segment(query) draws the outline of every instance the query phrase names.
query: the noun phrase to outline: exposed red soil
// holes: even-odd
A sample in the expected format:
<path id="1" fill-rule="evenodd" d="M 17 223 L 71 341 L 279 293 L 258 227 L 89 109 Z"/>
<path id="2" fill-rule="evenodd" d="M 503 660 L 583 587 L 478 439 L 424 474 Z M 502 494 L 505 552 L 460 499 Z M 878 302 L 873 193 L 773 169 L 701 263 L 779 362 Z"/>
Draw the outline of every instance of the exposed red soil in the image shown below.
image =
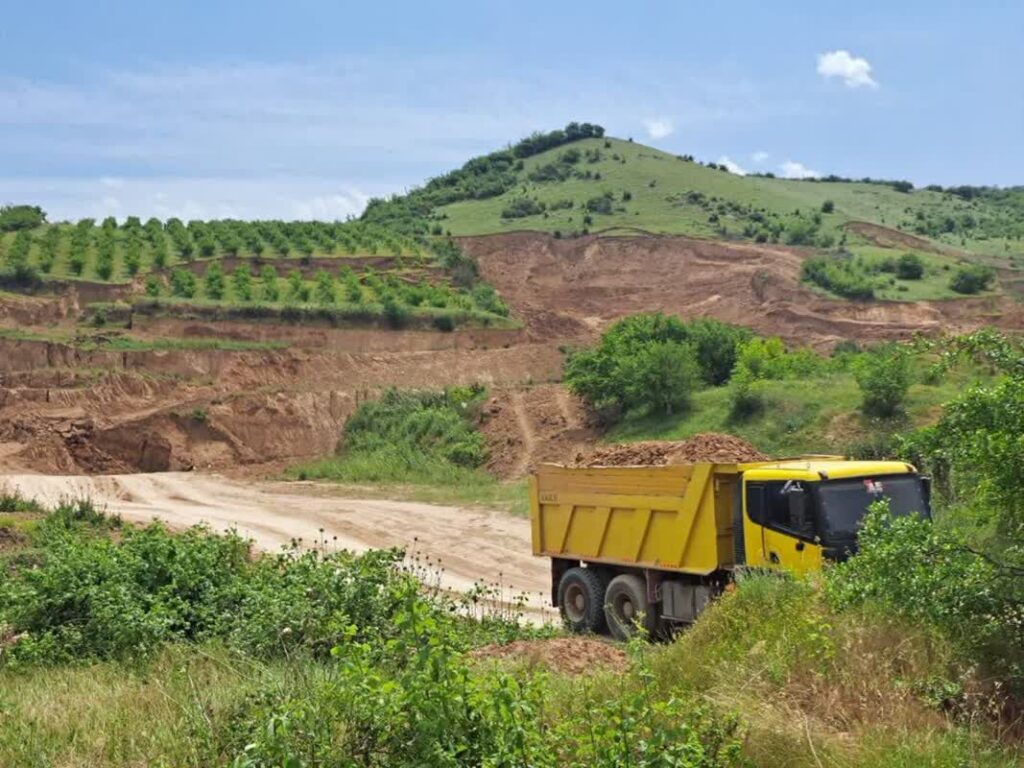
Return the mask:
<path id="1" fill-rule="evenodd" d="M 581 467 L 617 466 L 657 466 L 705 462 L 724 464 L 763 461 L 769 458 L 746 441 L 735 436 L 713 433 L 702 433 L 683 441 L 645 441 L 597 448 L 590 453 L 577 455 L 575 465 Z"/>
<path id="2" fill-rule="evenodd" d="M 557 673 L 575 676 L 589 674 L 599 671 L 625 671 L 628 667 L 628 657 L 622 649 L 607 642 L 592 638 L 573 637 L 541 640 L 517 641 L 504 645 L 490 645 L 475 650 L 469 655 L 477 659 L 488 659 L 524 663 L 531 668 L 541 667 Z"/>
<path id="3" fill-rule="evenodd" d="M 375 351 L 371 338 L 352 339 L 354 350 L 332 349 L 321 351 L 293 349 L 239 352 L 218 350 L 129 352 L 85 351 L 64 344 L 0 340 L 0 468 L 20 471 L 103 473 L 225 467 L 307 457 L 332 452 L 345 421 L 360 403 L 390 386 L 432 389 L 480 382 L 493 386 L 521 386 L 530 381 L 551 381 L 560 375 L 562 355 L 555 344 L 529 344 L 461 349 L 454 347 L 422 350 L 422 334 L 408 331 L 410 351 L 400 350 L 404 331 L 378 333 L 383 351 Z"/>
<path id="4" fill-rule="evenodd" d="M 853 302 L 825 299 L 799 283 L 800 266 L 808 253 L 788 247 L 704 241 L 690 238 L 664 236 L 553 238 L 537 233 L 523 232 L 461 239 L 465 249 L 479 260 L 483 277 L 495 284 L 517 315 L 525 319 L 534 338 L 585 341 L 619 317 L 637 312 L 661 311 L 688 317 L 706 316 L 743 325 L 793 342 L 827 348 L 846 338 L 862 342 L 908 338 L 915 333 L 966 332 L 987 324 L 1017 330 L 1024 328 L 1024 307 L 1004 296 L 912 303 L 883 301 Z"/>
<path id="5" fill-rule="evenodd" d="M 601 433 L 581 401 L 568 393 L 560 384 L 543 384 L 524 388 L 500 388 L 483 409 L 481 416 L 481 429 L 487 438 L 490 452 L 487 470 L 502 478 L 514 478 L 524 476 L 537 463 L 564 461 L 593 443 Z"/>
<path id="6" fill-rule="evenodd" d="M 962 332 L 985 324 L 1018 329 L 1024 327 L 1022 307 L 1004 297 L 917 303 L 828 301 L 803 288 L 797 279 L 805 252 L 789 248 L 710 242 L 678 237 L 633 236 L 558 240 L 535 232 L 466 239 L 462 242 L 527 326 L 524 330 L 464 329 L 453 332 L 320 327 L 312 325 L 134 316 L 132 334 L 145 338 L 219 338 L 287 342 L 289 348 L 268 350 L 88 351 L 68 344 L 0 339 L 0 470 L 100 473 L 275 465 L 333 451 L 347 417 L 364 401 L 387 387 L 430 388 L 483 382 L 494 393 L 481 424 L 491 446 L 490 470 L 502 477 L 519 477 L 538 462 L 569 462 L 588 451 L 599 432 L 580 403 L 559 387 L 564 347 L 586 343 L 617 318 L 634 312 L 662 310 L 688 317 L 709 316 L 823 348 L 848 337 L 861 341 L 908 337 L 915 332 Z M 0 325 L 43 332 L 57 324 L 70 329 L 87 301 L 112 299 L 130 287 L 81 283 L 57 297 L 3 297 L 0 301 Z M 736 460 L 727 452 L 685 459 Z"/>

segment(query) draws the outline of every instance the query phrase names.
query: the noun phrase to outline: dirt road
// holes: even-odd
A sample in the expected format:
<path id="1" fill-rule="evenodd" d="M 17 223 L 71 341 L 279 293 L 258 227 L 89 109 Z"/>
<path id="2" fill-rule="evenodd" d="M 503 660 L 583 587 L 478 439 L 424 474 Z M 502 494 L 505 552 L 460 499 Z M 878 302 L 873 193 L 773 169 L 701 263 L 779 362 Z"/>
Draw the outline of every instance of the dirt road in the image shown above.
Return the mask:
<path id="1" fill-rule="evenodd" d="M 50 505 L 64 498 L 88 498 L 128 521 L 147 522 L 157 518 L 178 529 L 205 522 L 216 532 L 232 528 L 253 540 L 257 548 L 273 552 L 297 539 L 310 548 L 324 541 L 326 550 L 401 547 L 441 563 L 440 582 L 444 588 L 463 591 L 480 581 L 500 585 L 507 596 L 526 592 L 532 619 L 544 618 L 550 575 L 545 561 L 531 556 L 529 521 L 495 511 L 376 499 L 347 498 L 326 484 L 237 481 L 207 473 L 157 473 L 95 476 L 1 475 L 0 486 Z M 549 607 L 546 617 L 554 616 Z"/>

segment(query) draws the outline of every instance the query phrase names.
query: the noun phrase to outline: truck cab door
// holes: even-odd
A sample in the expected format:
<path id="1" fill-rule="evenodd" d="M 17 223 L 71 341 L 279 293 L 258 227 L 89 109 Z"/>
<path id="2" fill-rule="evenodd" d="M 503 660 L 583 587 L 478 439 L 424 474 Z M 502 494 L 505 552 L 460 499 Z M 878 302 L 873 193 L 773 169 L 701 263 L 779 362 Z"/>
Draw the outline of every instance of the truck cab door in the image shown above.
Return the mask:
<path id="1" fill-rule="evenodd" d="M 822 567 L 822 548 L 814 539 L 814 523 L 810 516 L 809 496 L 806 487 L 788 480 L 744 480 L 744 533 L 747 564 L 756 567 L 779 568 L 801 573 L 818 570 Z"/>

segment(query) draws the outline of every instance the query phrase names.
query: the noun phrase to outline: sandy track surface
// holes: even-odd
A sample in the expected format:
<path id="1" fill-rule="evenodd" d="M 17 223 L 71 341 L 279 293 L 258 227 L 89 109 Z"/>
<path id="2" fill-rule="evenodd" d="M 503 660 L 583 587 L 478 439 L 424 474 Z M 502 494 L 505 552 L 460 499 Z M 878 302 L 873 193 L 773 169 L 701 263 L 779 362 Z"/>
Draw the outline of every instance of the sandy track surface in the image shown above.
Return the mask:
<path id="1" fill-rule="evenodd" d="M 325 541 L 327 551 L 343 548 L 361 552 L 371 548 L 399 547 L 441 563 L 440 582 L 444 588 L 463 591 L 480 581 L 500 585 L 505 596 L 526 593 L 532 619 L 542 618 L 549 588 L 549 569 L 545 560 L 531 556 L 529 521 L 496 511 L 377 499 L 348 498 L 326 484 L 246 481 L 237 481 L 213 474 L 185 473 L 159 473 L 93 476 L 71 475 L 1 475 L 0 485 L 48 505 L 67 497 L 88 499 L 127 520 L 144 523 L 158 518 L 175 529 L 205 523 L 217 532 L 232 528 L 253 540 L 257 548 L 273 552 L 297 539 L 308 548 Z"/>

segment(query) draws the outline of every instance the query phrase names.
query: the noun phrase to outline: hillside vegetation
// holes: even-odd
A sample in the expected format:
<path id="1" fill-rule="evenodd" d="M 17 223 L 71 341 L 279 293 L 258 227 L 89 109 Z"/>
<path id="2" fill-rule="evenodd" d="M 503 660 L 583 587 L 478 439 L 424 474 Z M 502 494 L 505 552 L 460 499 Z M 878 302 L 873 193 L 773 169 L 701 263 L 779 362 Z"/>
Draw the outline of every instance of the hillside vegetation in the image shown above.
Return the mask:
<path id="1" fill-rule="evenodd" d="M 447 331 L 462 323 L 505 324 L 510 312 L 493 288 L 480 280 L 474 265 L 453 242 L 440 238 L 412 238 L 380 226 L 358 222 L 190 221 L 128 218 L 124 221 L 83 219 L 76 223 L 45 223 L 45 213 L 32 206 L 5 208 L 7 224 L 0 227 L 0 280 L 8 289 L 26 291 L 57 289 L 80 281 L 121 288 L 119 298 L 143 311 L 203 311 L 208 316 L 266 317 L 284 320 L 325 319 L 337 322 L 371 322 L 380 318 L 396 328 L 415 318 Z"/>
<path id="2" fill-rule="evenodd" d="M 656 233 L 803 246 L 820 250 L 856 273 L 874 296 L 893 299 L 944 298 L 989 289 L 991 282 L 961 291 L 953 279 L 959 266 L 970 262 L 1009 269 L 1024 267 L 1024 188 L 1000 189 L 969 187 L 915 189 L 906 181 L 826 179 L 784 179 L 763 175 L 737 176 L 716 163 L 702 164 L 690 155 L 676 156 L 632 141 L 606 137 L 600 127 L 572 124 L 564 130 L 543 134 L 499 152 L 470 160 L 460 169 L 434 179 L 405 196 L 371 202 L 363 218 L 414 232 L 465 236 L 534 229 L 565 238 L 587 233 L 615 234 Z M 922 272 L 909 277 L 894 266 L 906 253 L 921 261 Z M 824 280 L 816 280 L 818 288 L 846 298 L 866 298 L 864 288 L 857 294 Z"/>

